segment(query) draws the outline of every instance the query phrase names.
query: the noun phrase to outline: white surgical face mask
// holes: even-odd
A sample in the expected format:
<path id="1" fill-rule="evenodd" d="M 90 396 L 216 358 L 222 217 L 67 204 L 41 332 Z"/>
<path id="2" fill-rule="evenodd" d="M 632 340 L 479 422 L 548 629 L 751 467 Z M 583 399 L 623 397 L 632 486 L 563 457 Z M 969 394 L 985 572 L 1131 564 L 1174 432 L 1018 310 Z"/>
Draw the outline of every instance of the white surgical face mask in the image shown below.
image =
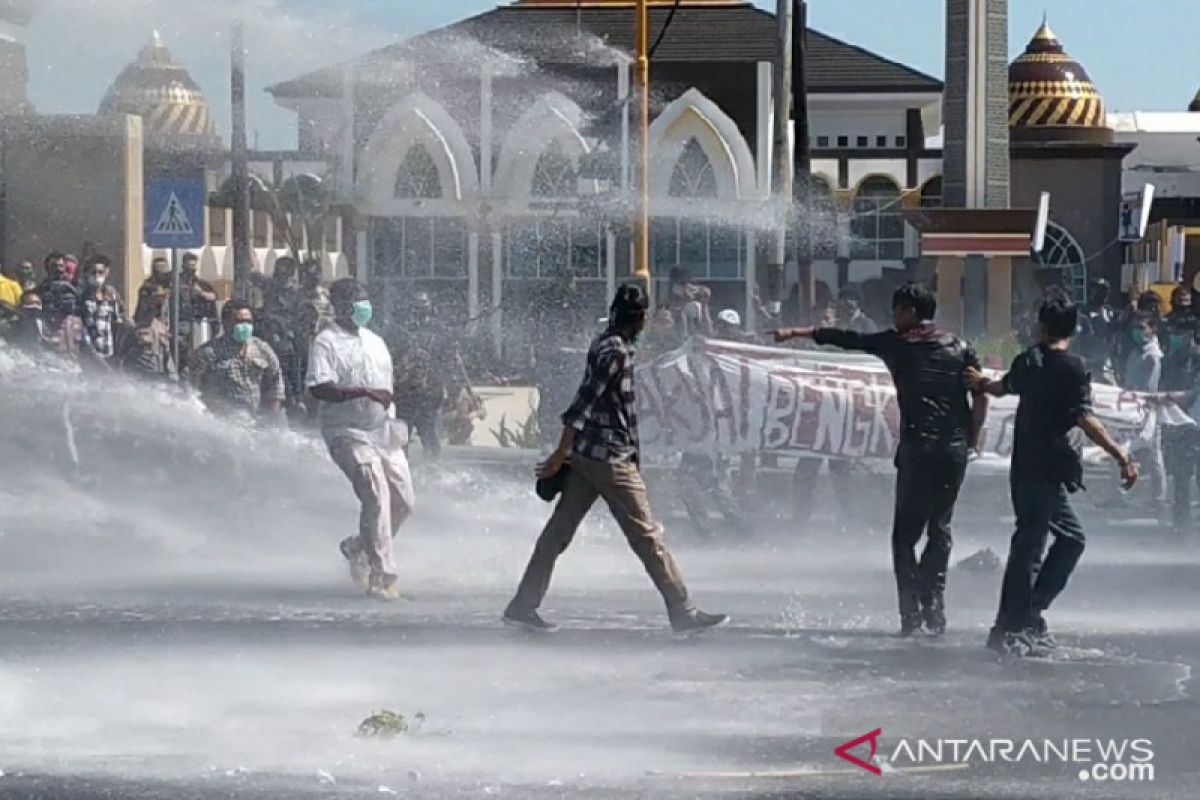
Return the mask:
<path id="1" fill-rule="evenodd" d="M 87 282 L 89 286 L 97 288 L 104 285 L 106 278 L 102 275 L 93 274 L 87 276 Z"/>

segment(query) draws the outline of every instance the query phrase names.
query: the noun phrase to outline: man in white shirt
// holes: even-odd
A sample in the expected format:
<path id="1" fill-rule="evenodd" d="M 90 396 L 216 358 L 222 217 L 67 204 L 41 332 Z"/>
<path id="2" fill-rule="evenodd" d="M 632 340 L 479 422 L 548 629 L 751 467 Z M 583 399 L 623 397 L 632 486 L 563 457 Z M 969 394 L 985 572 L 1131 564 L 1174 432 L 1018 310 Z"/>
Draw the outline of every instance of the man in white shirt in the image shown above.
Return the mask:
<path id="1" fill-rule="evenodd" d="M 392 405 L 393 364 L 384 340 L 366 328 L 373 311 L 365 286 L 350 278 L 335 282 L 329 291 L 336 321 L 316 336 L 310 348 L 307 383 L 313 397 L 320 402 L 319 418 L 323 436 L 334 461 L 349 479 L 361 504 L 359 535 L 342 540 L 340 550 L 350 564 L 352 575 L 361 586 L 364 582 L 369 596 L 390 601 L 399 597 L 393 549 L 393 536 L 411 512 L 415 500 L 410 470 L 403 448 L 404 438 L 387 412 Z"/>

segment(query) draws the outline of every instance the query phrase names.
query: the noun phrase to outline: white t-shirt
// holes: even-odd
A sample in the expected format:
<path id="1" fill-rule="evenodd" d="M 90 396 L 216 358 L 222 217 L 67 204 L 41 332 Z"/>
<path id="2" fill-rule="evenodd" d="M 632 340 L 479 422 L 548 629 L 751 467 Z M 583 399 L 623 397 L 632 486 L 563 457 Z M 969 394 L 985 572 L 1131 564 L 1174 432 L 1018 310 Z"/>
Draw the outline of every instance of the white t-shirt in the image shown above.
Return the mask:
<path id="1" fill-rule="evenodd" d="M 361 388 L 393 390 L 393 364 L 388 348 L 380 336 L 362 327 L 354 334 L 336 323 L 319 332 L 310 348 L 307 381 L 308 388 L 328 384 L 344 389 Z M 379 433 L 385 429 L 389 418 L 387 410 L 373 400 L 361 398 L 341 403 L 320 403 L 320 420 L 323 434 L 327 440 L 358 432 Z"/>

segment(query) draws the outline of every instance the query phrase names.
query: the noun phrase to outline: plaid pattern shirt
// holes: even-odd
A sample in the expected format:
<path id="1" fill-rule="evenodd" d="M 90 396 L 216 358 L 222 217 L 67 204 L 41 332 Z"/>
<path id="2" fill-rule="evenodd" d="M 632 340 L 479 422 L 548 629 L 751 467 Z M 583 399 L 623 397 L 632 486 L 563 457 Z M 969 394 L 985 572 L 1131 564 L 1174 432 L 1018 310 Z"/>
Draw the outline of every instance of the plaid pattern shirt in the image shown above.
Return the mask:
<path id="1" fill-rule="evenodd" d="M 585 375 L 574 401 L 562 417 L 563 424 L 577 430 L 573 451 L 582 457 L 612 463 L 638 462 L 639 445 L 633 375 L 633 356 L 626 341 L 610 329 L 596 339 L 589 350 Z"/>
<path id="2" fill-rule="evenodd" d="M 107 285 L 96 288 L 87 288 L 82 295 L 81 312 L 84 342 L 88 345 L 94 354 L 103 358 L 113 357 L 116 349 L 114 327 L 124 315 L 120 298 L 115 289 Z"/>
<path id="3" fill-rule="evenodd" d="M 200 349 L 193 357 L 191 367 L 191 380 L 205 402 L 212 410 L 223 413 L 241 411 L 257 416 L 261 413 L 264 400 L 271 400 L 283 403 L 285 399 L 284 382 L 279 360 L 267 344 L 258 338 L 251 338 L 244 348 L 229 336 L 220 336 Z"/>

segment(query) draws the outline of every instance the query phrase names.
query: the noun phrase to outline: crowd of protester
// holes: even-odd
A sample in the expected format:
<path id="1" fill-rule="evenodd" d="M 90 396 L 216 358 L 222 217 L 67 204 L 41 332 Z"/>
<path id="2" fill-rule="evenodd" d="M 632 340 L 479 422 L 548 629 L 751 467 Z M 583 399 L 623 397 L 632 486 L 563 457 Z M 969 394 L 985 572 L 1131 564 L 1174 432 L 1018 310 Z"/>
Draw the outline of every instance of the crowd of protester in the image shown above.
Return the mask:
<path id="1" fill-rule="evenodd" d="M 311 343 L 335 316 L 318 263 L 278 258 L 270 276 L 256 272 L 238 296 L 223 300 L 215 287 L 198 276 L 198 258 L 189 252 L 181 258 L 177 298 L 172 295 L 176 284 L 171 262 L 158 256 L 152 261 L 150 275 L 138 289 L 131 313 L 110 281 L 113 266 L 105 255 L 89 256 L 82 265 L 74 256 L 53 252 L 44 259 L 41 277 L 28 260 L 11 270 L 0 267 L 0 329 L 6 342 L 36 358 L 74 362 L 85 372 L 116 371 L 147 380 L 184 385 L 196 393 L 211 412 L 265 426 L 304 426 L 314 422 L 316 404 L 304 389 Z M 397 413 L 419 437 L 427 457 L 437 458 L 447 428 L 452 442 L 463 443 L 470 436 L 472 420 L 481 417 L 481 404 L 473 393 L 452 326 L 443 324 L 428 293 L 417 292 L 402 324 L 391 324 L 387 342 L 397 365 L 395 392 Z"/>

